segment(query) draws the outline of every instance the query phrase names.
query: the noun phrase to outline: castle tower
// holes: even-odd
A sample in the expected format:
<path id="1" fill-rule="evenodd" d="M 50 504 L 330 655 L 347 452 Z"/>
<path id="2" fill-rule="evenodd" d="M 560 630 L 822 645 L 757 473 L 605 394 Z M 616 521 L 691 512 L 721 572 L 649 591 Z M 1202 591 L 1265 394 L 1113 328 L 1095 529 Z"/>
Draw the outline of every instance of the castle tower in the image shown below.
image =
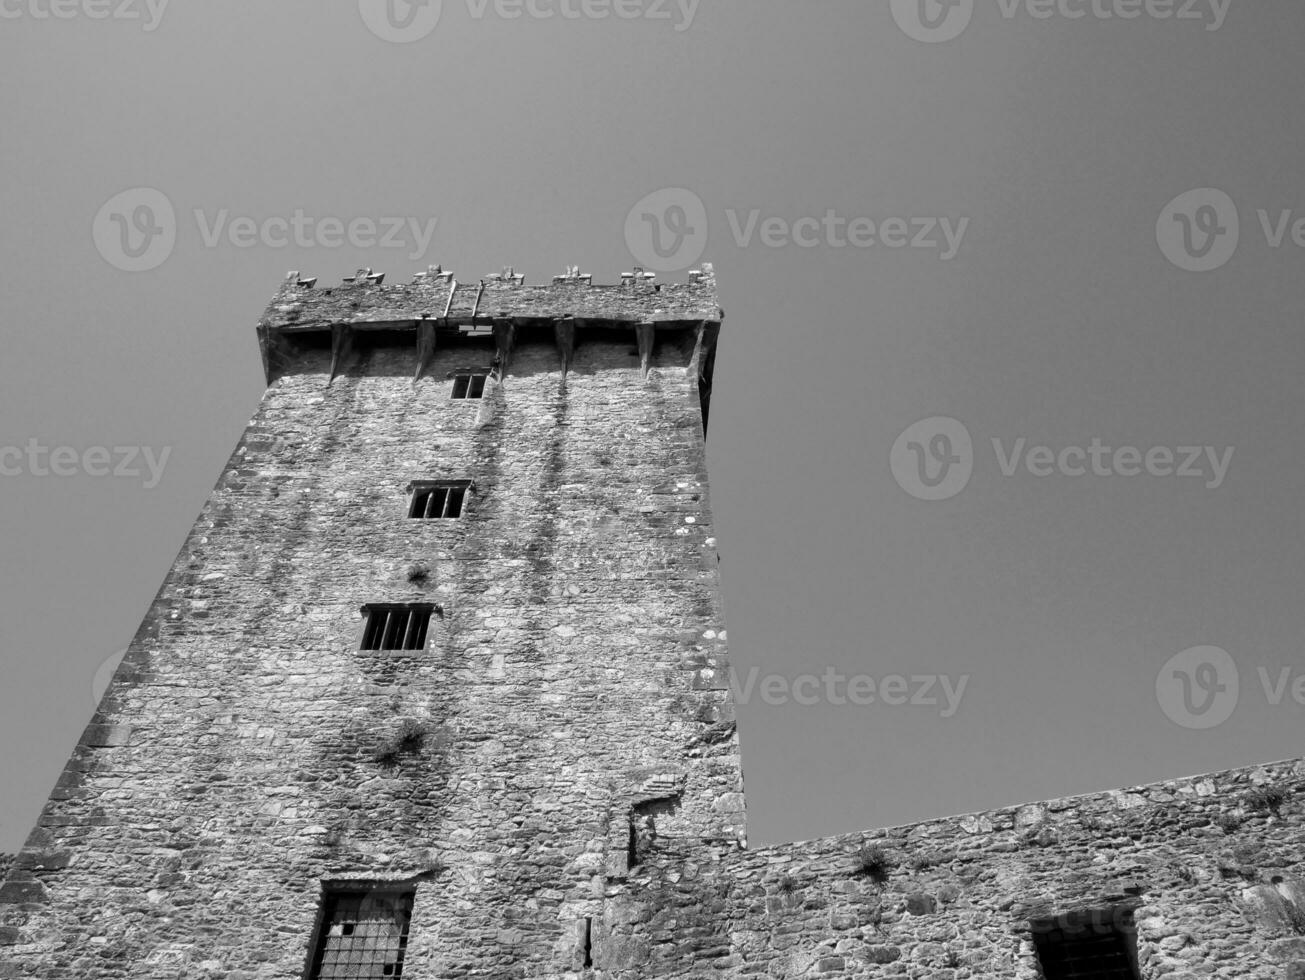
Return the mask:
<path id="1" fill-rule="evenodd" d="M 703 449 L 720 312 L 710 266 L 674 286 L 635 269 L 619 286 L 595 286 L 575 268 L 546 286 L 528 286 L 512 270 L 466 285 L 438 267 L 396 287 L 365 271 L 330 289 L 291 275 L 259 324 L 268 391 L 0 892 L 0 980 L 471 980 L 894 980 L 1305 980 L 1305 759 L 752 850 L 745 849 L 743 799 Z"/>
<path id="2" fill-rule="evenodd" d="M 648 861 L 707 867 L 743 846 L 741 775 L 729 689 L 703 442 L 721 312 L 710 266 L 680 284 L 662 284 L 637 268 L 618 285 L 596 286 L 576 268 L 540 287 L 509 271 L 466 284 L 438 267 L 396 287 L 367 271 L 329 288 L 291 274 L 257 327 L 269 387 L 0 893 L 0 976 L 30 978 L 560 977 L 593 967 L 598 948 L 621 928 L 615 911 L 631 874 Z"/>

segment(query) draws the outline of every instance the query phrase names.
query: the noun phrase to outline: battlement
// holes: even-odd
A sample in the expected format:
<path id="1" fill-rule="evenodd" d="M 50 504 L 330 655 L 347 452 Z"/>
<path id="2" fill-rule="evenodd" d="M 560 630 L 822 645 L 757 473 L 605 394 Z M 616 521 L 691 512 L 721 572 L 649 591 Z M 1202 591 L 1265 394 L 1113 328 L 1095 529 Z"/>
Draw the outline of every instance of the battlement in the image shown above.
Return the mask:
<path id="1" fill-rule="evenodd" d="M 688 273 L 688 283 L 657 283 L 655 274 L 638 267 L 623 275 L 621 284 L 594 286 L 591 277 L 574 265 L 545 285 L 528 285 L 512 266 L 471 283 L 460 283 L 452 271 L 436 264 L 404 284 L 385 285 L 384 276 L 363 268 L 337 286 L 319 288 L 318 281 L 291 271 L 260 319 L 258 333 L 266 380 L 270 385 L 305 344 L 329 344 L 333 352 L 331 381 L 347 358 L 356 336 L 364 334 L 402 345 L 413 344 L 416 382 L 420 380 L 437 346 L 490 336 L 497 349 L 498 376 L 505 376 L 513 347 L 524 339 L 547 333 L 557 345 L 562 373 L 568 372 L 579 333 L 591 331 L 631 330 L 646 376 L 659 332 L 689 339 L 702 391 L 705 417 L 719 327 L 724 315 L 718 301 L 714 268 L 706 265 Z"/>
<path id="2" fill-rule="evenodd" d="M 719 322 L 724 317 L 718 302 L 715 274 L 710 263 L 688 274 L 688 283 L 658 283 L 653 273 L 637 268 L 623 275 L 621 284 L 594 285 L 591 277 L 573 266 L 547 284 L 530 285 L 511 267 L 471 282 L 459 282 L 453 272 L 434 265 L 405 284 L 385 285 L 384 276 L 365 268 L 336 286 L 319 287 L 317 278 L 301 278 L 299 272 L 291 272 L 259 321 L 261 330 L 294 331 L 321 329 L 343 324 L 396 324 L 426 320 L 446 321 L 451 324 L 491 326 L 496 319 L 519 318 L 550 320 L 568 318 L 619 323 Z"/>

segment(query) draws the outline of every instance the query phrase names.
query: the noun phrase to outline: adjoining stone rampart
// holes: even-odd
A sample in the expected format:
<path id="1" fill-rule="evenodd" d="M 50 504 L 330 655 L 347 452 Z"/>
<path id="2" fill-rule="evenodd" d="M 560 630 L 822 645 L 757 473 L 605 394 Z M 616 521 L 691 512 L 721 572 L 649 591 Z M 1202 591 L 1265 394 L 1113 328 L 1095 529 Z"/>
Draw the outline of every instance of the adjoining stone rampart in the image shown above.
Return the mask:
<path id="1" fill-rule="evenodd" d="M 1140 977 L 1282 980 L 1305 966 L 1305 762 L 1288 762 L 739 853 L 701 853 L 686 861 L 653 862 L 610 895 L 603 942 L 611 977 L 665 976 L 768 977 L 905 977 L 944 980 L 1041 980 L 1035 938 L 1057 928 L 1102 933 L 1117 928 L 1135 945 Z"/>

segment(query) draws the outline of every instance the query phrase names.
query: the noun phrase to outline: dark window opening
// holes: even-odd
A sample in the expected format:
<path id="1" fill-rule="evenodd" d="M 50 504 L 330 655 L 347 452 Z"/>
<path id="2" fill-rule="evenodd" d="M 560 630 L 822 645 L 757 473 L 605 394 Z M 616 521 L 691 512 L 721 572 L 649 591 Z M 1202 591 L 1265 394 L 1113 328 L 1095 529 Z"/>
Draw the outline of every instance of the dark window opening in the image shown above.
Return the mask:
<path id="1" fill-rule="evenodd" d="M 456 400 L 471 399 L 482 399 L 488 375 L 487 372 L 460 372 L 455 374 L 452 398 Z"/>
<path id="2" fill-rule="evenodd" d="M 425 648 L 432 614 L 442 616 L 442 611 L 436 605 L 422 604 L 418 605 L 370 605 L 363 608 L 367 619 L 363 634 L 361 649 L 372 651 L 419 651 Z"/>
<path id="3" fill-rule="evenodd" d="M 413 483 L 411 504 L 408 517 L 415 519 L 454 519 L 461 518 L 466 495 L 471 485 L 465 482 Z"/>
<path id="4" fill-rule="evenodd" d="M 1136 937 L 1131 909 L 1106 909 L 1069 915 L 1034 923 L 1034 942 L 1045 980 L 1139 980 Z"/>
<path id="5" fill-rule="evenodd" d="M 638 828 L 634 816 L 632 815 L 629 822 L 627 845 L 627 869 L 633 869 L 639 864 L 638 845 Z"/>
<path id="6" fill-rule="evenodd" d="M 589 968 L 593 967 L 592 948 L 592 918 L 587 917 L 584 922 L 583 937 L 583 967 Z"/>
<path id="7" fill-rule="evenodd" d="M 311 980 L 397 980 L 402 977 L 415 892 L 409 891 L 367 890 L 329 890 L 323 897 L 323 907 L 309 976 Z"/>

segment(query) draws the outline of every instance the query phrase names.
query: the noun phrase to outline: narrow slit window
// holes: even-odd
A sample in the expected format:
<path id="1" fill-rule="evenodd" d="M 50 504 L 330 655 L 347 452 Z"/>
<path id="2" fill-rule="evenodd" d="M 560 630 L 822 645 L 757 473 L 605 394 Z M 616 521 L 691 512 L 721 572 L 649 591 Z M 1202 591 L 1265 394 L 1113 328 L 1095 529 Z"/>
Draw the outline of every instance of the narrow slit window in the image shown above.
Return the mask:
<path id="1" fill-rule="evenodd" d="M 463 509 L 467 492 L 470 486 L 467 482 L 445 482 L 417 483 L 412 485 L 412 498 L 408 517 L 415 519 L 456 519 L 462 517 Z"/>
<path id="2" fill-rule="evenodd" d="M 1081 914 L 1035 924 L 1034 943 L 1045 980 L 1139 980 L 1136 936 L 1131 911 L 1118 916 L 1110 909 Z"/>
<path id="3" fill-rule="evenodd" d="M 368 888 L 355 890 L 331 890 L 324 893 L 322 914 L 313 951 L 309 980 L 402 980 L 415 894 L 413 891 L 391 891 Z"/>
<path id="4" fill-rule="evenodd" d="M 479 399 L 483 397 L 487 376 L 487 372 L 459 372 L 454 375 L 454 382 L 452 398 L 456 400 L 473 399 Z"/>
<path id="5" fill-rule="evenodd" d="M 368 651 L 419 651 L 425 649 L 432 616 L 443 616 L 440 607 L 427 604 L 408 605 L 368 605 L 362 610 L 367 618 L 363 633 L 361 649 Z"/>

